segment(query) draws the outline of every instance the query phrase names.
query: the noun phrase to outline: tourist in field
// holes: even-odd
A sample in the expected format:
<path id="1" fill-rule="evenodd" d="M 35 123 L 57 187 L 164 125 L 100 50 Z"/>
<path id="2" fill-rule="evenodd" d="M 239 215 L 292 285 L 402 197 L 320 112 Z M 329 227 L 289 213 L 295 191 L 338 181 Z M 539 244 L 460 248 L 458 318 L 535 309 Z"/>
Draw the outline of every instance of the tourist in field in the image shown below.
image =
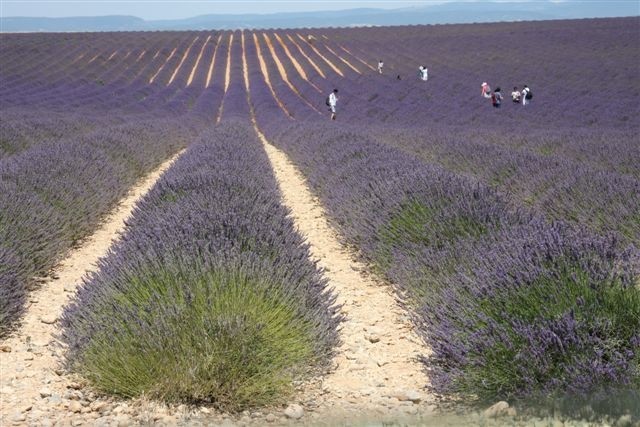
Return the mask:
<path id="1" fill-rule="evenodd" d="M 401 80 L 401 76 L 399 73 L 396 78 L 397 80 Z"/>
<path id="2" fill-rule="evenodd" d="M 328 101 L 329 109 L 331 112 L 331 120 L 335 120 L 336 118 L 336 106 L 338 99 L 337 95 L 338 91 L 338 89 L 334 89 L 330 94 L 328 98 Z"/>
<path id="3" fill-rule="evenodd" d="M 428 79 L 428 68 L 423 66 L 421 68 L 421 78 L 423 81 L 427 81 Z"/>
<path id="4" fill-rule="evenodd" d="M 521 93 L 522 105 L 528 105 L 530 102 L 532 98 L 532 93 L 530 89 L 527 85 L 524 85 Z"/>
<path id="5" fill-rule="evenodd" d="M 491 95 L 491 99 L 493 107 L 498 108 L 500 108 L 503 97 L 501 93 L 501 89 L 499 86 Z"/>
<path id="6" fill-rule="evenodd" d="M 380 59 L 378 62 L 377 69 L 379 74 L 382 74 L 382 70 L 384 65 L 383 61 Z"/>
<path id="7" fill-rule="evenodd" d="M 514 86 L 513 90 L 511 94 L 513 104 L 514 103 L 519 104 L 521 100 L 521 94 L 517 86 Z"/>
<path id="8" fill-rule="evenodd" d="M 482 91 L 481 93 L 484 98 L 490 98 L 491 96 L 491 89 L 488 83 L 487 82 L 483 82 L 481 86 Z"/>

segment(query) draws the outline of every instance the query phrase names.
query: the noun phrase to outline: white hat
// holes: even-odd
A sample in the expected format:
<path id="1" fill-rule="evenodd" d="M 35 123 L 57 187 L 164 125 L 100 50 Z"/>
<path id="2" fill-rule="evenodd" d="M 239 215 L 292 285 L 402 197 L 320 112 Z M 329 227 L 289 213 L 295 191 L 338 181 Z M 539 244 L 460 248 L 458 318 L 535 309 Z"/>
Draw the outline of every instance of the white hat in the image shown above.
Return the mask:
<path id="1" fill-rule="evenodd" d="M 488 84 L 485 82 L 483 82 L 481 86 L 485 86 Z"/>

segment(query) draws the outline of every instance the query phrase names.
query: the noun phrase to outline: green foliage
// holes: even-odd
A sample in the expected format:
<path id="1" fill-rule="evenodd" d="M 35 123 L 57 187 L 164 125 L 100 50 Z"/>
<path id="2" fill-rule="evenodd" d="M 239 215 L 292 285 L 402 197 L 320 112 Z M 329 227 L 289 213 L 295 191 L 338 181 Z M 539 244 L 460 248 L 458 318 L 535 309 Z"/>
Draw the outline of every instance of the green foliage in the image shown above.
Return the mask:
<path id="1" fill-rule="evenodd" d="M 621 234 L 631 241 L 633 241 L 636 231 L 636 230 L 640 229 L 640 212 L 635 212 L 628 216 L 618 224 Z"/>
<path id="2" fill-rule="evenodd" d="M 518 172 L 513 167 L 509 166 L 501 169 L 496 170 L 494 172 L 489 180 L 489 184 L 493 186 L 498 186 L 505 185 L 510 178 Z"/>
<path id="3" fill-rule="evenodd" d="M 556 145 L 549 144 L 545 144 L 545 145 L 540 146 L 537 151 L 541 154 L 545 156 L 550 156 L 554 155 L 557 149 Z"/>
<path id="4" fill-rule="evenodd" d="M 20 141 L 12 140 L 0 135 L 0 155 L 4 156 L 8 156 L 12 155 L 17 152 L 20 151 L 25 144 Z"/>
<path id="5" fill-rule="evenodd" d="M 377 262 L 382 271 L 386 270 L 393 262 L 393 249 L 397 247 L 405 247 L 409 245 L 437 249 L 442 249 L 463 237 L 470 237 L 477 238 L 487 232 L 487 225 L 479 222 L 474 219 L 459 212 L 450 212 L 446 206 L 430 207 L 418 201 L 409 201 L 399 210 L 378 233 L 379 246 L 377 252 Z"/>
<path id="6" fill-rule="evenodd" d="M 580 266 L 574 262 L 559 260 L 548 271 L 554 273 L 542 275 L 531 283 L 506 289 L 479 300 L 473 295 L 466 295 L 470 307 L 478 312 L 475 316 L 477 323 L 469 329 L 469 334 L 476 330 L 489 328 L 496 331 L 496 337 L 501 335 L 505 338 L 486 345 L 481 353 L 467 355 L 471 359 L 477 359 L 477 363 L 467 363 L 465 370 L 465 376 L 459 378 L 456 386 L 461 392 L 476 396 L 485 401 L 494 400 L 501 396 L 517 394 L 519 390 L 530 388 L 534 384 L 547 384 L 556 380 L 562 383 L 567 367 L 574 365 L 587 366 L 590 360 L 596 360 L 595 353 L 603 354 L 606 360 L 614 360 L 624 350 L 640 328 L 640 288 L 623 287 L 618 280 L 604 279 L 598 283 Z M 541 364 L 535 359 L 541 356 L 532 353 L 534 340 L 540 342 L 542 335 L 550 339 L 544 352 L 547 363 Z M 628 374 L 632 387 L 640 387 L 640 358 L 636 357 Z M 569 315 L 572 320 L 562 324 L 575 325 L 567 329 L 554 329 L 551 325 Z M 523 334 L 523 325 L 531 325 L 531 335 Z M 585 342 L 580 336 L 588 335 L 593 338 L 593 342 Z M 620 384 L 612 383 L 612 388 Z"/>
<path id="7" fill-rule="evenodd" d="M 295 299 L 282 294 L 277 287 L 237 270 L 208 268 L 194 275 L 184 276 L 182 271 L 157 270 L 133 277 L 126 291 L 114 296 L 117 304 L 103 305 L 100 317 L 114 326 L 110 331 L 95 335 L 73 367 L 90 381 L 98 390 L 126 397 L 145 395 L 171 402 L 209 402 L 227 410 L 241 410 L 248 407 L 279 402 L 290 393 L 292 379 L 304 373 L 313 361 L 312 324 L 301 320 L 295 308 Z"/>

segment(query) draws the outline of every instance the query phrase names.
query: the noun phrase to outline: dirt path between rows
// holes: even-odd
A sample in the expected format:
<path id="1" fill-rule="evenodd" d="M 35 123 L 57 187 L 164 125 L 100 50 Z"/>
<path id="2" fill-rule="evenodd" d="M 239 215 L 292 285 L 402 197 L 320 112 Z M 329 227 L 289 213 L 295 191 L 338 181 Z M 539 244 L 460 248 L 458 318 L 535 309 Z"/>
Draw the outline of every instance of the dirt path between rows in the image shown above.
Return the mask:
<path id="1" fill-rule="evenodd" d="M 339 243 L 337 232 L 329 225 L 325 213 L 318 200 L 311 193 L 304 178 L 283 152 L 277 149 L 259 134 L 270 160 L 282 193 L 285 205 L 290 208 L 296 225 L 309 242 L 312 255 L 326 271 L 326 275 L 346 318 L 340 332 L 342 342 L 335 360 L 335 369 L 327 376 L 313 384 L 303 388 L 300 399 L 301 407 L 313 411 L 310 418 L 328 425 L 359 419 L 398 420 L 407 417 L 414 419 L 432 412 L 433 398 L 423 390 L 428 381 L 416 357 L 425 352 L 406 313 L 398 304 L 391 288 L 368 274 L 364 265 L 356 260 L 356 256 Z"/>
<path id="2" fill-rule="evenodd" d="M 137 201 L 148 192 L 162 174 L 182 152 L 181 151 L 152 172 L 136 185 L 105 220 L 98 230 L 69 255 L 55 270 L 53 277 L 29 296 L 30 304 L 19 330 L 0 344 L 0 425 L 51 425 L 56 421 L 64 423 L 90 423 L 106 412 L 107 404 L 93 399 L 88 395 L 83 395 L 80 384 L 60 370 L 61 351 L 55 344 L 54 336 L 57 331 L 57 319 L 84 276 L 89 272 L 95 270 L 98 259 L 106 255 L 108 249 L 124 227 L 124 222 L 130 215 Z"/>

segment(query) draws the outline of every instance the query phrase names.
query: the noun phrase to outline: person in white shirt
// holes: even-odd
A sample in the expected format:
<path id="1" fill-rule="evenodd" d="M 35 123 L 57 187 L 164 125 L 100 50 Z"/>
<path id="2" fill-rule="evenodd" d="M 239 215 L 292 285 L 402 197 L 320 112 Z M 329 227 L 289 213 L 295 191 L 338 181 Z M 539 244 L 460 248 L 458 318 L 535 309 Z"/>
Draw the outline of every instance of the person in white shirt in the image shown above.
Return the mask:
<path id="1" fill-rule="evenodd" d="M 483 82 L 481 86 L 482 90 L 482 96 L 485 98 L 490 98 L 491 96 L 491 89 L 488 83 L 487 82 Z"/>
<path id="2" fill-rule="evenodd" d="M 338 91 L 338 89 L 334 89 L 330 95 L 329 96 L 329 105 L 331 113 L 331 120 L 335 120 L 336 118 L 336 106 L 338 99 L 337 95 Z"/>
<path id="3" fill-rule="evenodd" d="M 378 63 L 377 69 L 379 74 L 382 74 L 383 65 L 384 65 L 382 60 L 379 60 Z"/>
<path id="4" fill-rule="evenodd" d="M 528 95 L 529 97 L 530 90 L 528 86 L 526 85 L 525 84 L 521 93 L 522 105 L 528 105 L 530 102 L 530 98 L 527 98 Z"/>
<path id="5" fill-rule="evenodd" d="M 428 79 L 428 68 L 423 66 L 422 68 L 421 66 L 421 78 L 423 81 L 427 81 Z"/>
<path id="6" fill-rule="evenodd" d="M 517 87 L 518 86 L 515 86 L 511 94 L 513 104 L 514 103 L 519 104 L 521 99 L 521 94 Z"/>

